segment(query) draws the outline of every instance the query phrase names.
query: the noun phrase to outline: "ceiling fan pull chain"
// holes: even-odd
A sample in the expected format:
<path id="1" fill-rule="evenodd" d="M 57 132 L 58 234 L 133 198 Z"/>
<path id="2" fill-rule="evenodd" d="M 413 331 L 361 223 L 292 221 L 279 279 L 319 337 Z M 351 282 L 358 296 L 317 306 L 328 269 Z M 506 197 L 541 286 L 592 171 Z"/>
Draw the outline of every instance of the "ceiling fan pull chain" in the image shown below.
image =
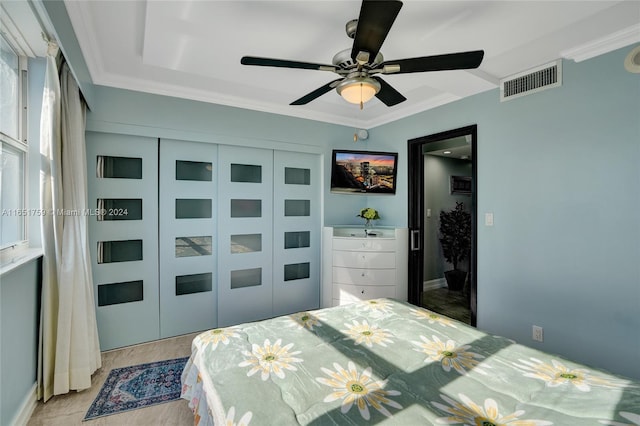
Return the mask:
<path id="1" fill-rule="evenodd" d="M 360 83 L 360 92 L 361 90 L 360 99 L 360 110 L 363 110 L 363 96 L 362 89 L 363 85 L 364 84 Z"/>

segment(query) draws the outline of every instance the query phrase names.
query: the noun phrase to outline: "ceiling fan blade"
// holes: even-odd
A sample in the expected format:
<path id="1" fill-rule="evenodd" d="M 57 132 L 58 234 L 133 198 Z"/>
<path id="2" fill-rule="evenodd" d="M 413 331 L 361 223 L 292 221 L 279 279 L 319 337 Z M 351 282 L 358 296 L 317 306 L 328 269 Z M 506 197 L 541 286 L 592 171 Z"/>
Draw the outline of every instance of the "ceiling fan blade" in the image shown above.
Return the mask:
<path id="1" fill-rule="evenodd" d="M 381 68 L 388 67 L 399 66 L 399 71 L 393 70 L 389 73 L 397 74 L 447 70 L 466 69 L 471 69 L 476 68 L 481 64 L 484 54 L 483 50 L 472 51 L 414 58 L 386 61 L 379 65 Z"/>
<path id="2" fill-rule="evenodd" d="M 381 89 L 375 96 L 386 105 L 390 107 L 398 104 L 405 101 L 407 99 L 394 88 L 386 82 L 380 78 L 376 76 L 371 78 L 373 78 L 378 81 L 381 85 Z"/>
<path id="3" fill-rule="evenodd" d="M 336 67 L 332 65 L 328 65 L 304 62 L 267 58 L 247 56 L 241 57 L 241 64 L 246 65 L 289 68 L 331 71 L 336 72 Z"/>
<path id="4" fill-rule="evenodd" d="M 342 79 L 336 79 L 319 88 L 296 100 L 289 105 L 305 105 L 335 88 L 337 82 L 344 80 Z"/>
<path id="5" fill-rule="evenodd" d="M 363 0 L 360 12 L 355 36 L 351 54 L 352 59 L 355 61 L 359 52 L 364 51 L 369 53 L 369 57 L 372 61 L 378 53 L 400 10 L 403 2 L 395 0 Z"/>

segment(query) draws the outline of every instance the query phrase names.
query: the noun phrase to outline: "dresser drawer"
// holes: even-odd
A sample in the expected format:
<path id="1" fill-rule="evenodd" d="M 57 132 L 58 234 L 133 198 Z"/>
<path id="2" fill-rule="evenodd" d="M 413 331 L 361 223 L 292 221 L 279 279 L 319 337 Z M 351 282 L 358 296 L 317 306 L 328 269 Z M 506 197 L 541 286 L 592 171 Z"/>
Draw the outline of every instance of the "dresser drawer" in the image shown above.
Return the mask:
<path id="1" fill-rule="evenodd" d="M 347 267 L 369 269 L 391 269 L 396 267 L 396 257 L 394 252 L 368 252 L 346 251 L 333 251 L 333 266 L 340 267 Z"/>
<path id="2" fill-rule="evenodd" d="M 333 238 L 333 250 L 358 251 L 385 251 L 396 252 L 396 243 L 395 239 L 377 239 L 376 237 L 369 238 Z"/>
<path id="3" fill-rule="evenodd" d="M 333 267 L 333 283 L 362 285 L 377 286 L 388 286 L 396 284 L 396 269 L 369 269 L 355 268 Z"/>
<path id="4" fill-rule="evenodd" d="M 333 298 L 339 302 L 338 304 L 350 303 L 362 300 L 381 298 L 394 298 L 396 295 L 395 286 L 364 286 L 340 284 L 333 284 Z"/>

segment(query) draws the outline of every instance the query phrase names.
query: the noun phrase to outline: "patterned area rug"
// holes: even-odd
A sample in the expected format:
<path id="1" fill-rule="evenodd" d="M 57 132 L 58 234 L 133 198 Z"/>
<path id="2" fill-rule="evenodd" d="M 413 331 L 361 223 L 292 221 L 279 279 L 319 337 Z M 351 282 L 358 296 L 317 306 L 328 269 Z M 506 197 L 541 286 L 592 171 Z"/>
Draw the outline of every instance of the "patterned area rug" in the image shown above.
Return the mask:
<path id="1" fill-rule="evenodd" d="M 85 416 L 84 420 L 88 420 L 167 402 L 179 399 L 181 391 L 181 375 L 188 357 L 143 364 L 111 370 L 100 391 Z"/>

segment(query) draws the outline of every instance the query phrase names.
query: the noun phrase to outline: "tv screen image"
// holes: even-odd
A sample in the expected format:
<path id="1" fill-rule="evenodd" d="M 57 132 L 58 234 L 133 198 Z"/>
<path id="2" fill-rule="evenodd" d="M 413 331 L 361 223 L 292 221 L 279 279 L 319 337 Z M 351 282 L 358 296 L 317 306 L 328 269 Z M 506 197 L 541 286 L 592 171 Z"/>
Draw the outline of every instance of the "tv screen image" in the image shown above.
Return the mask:
<path id="1" fill-rule="evenodd" d="M 331 191 L 341 193 L 395 194 L 396 190 L 397 160 L 397 153 L 344 150 L 334 150 L 332 158 L 331 183 Z"/>

